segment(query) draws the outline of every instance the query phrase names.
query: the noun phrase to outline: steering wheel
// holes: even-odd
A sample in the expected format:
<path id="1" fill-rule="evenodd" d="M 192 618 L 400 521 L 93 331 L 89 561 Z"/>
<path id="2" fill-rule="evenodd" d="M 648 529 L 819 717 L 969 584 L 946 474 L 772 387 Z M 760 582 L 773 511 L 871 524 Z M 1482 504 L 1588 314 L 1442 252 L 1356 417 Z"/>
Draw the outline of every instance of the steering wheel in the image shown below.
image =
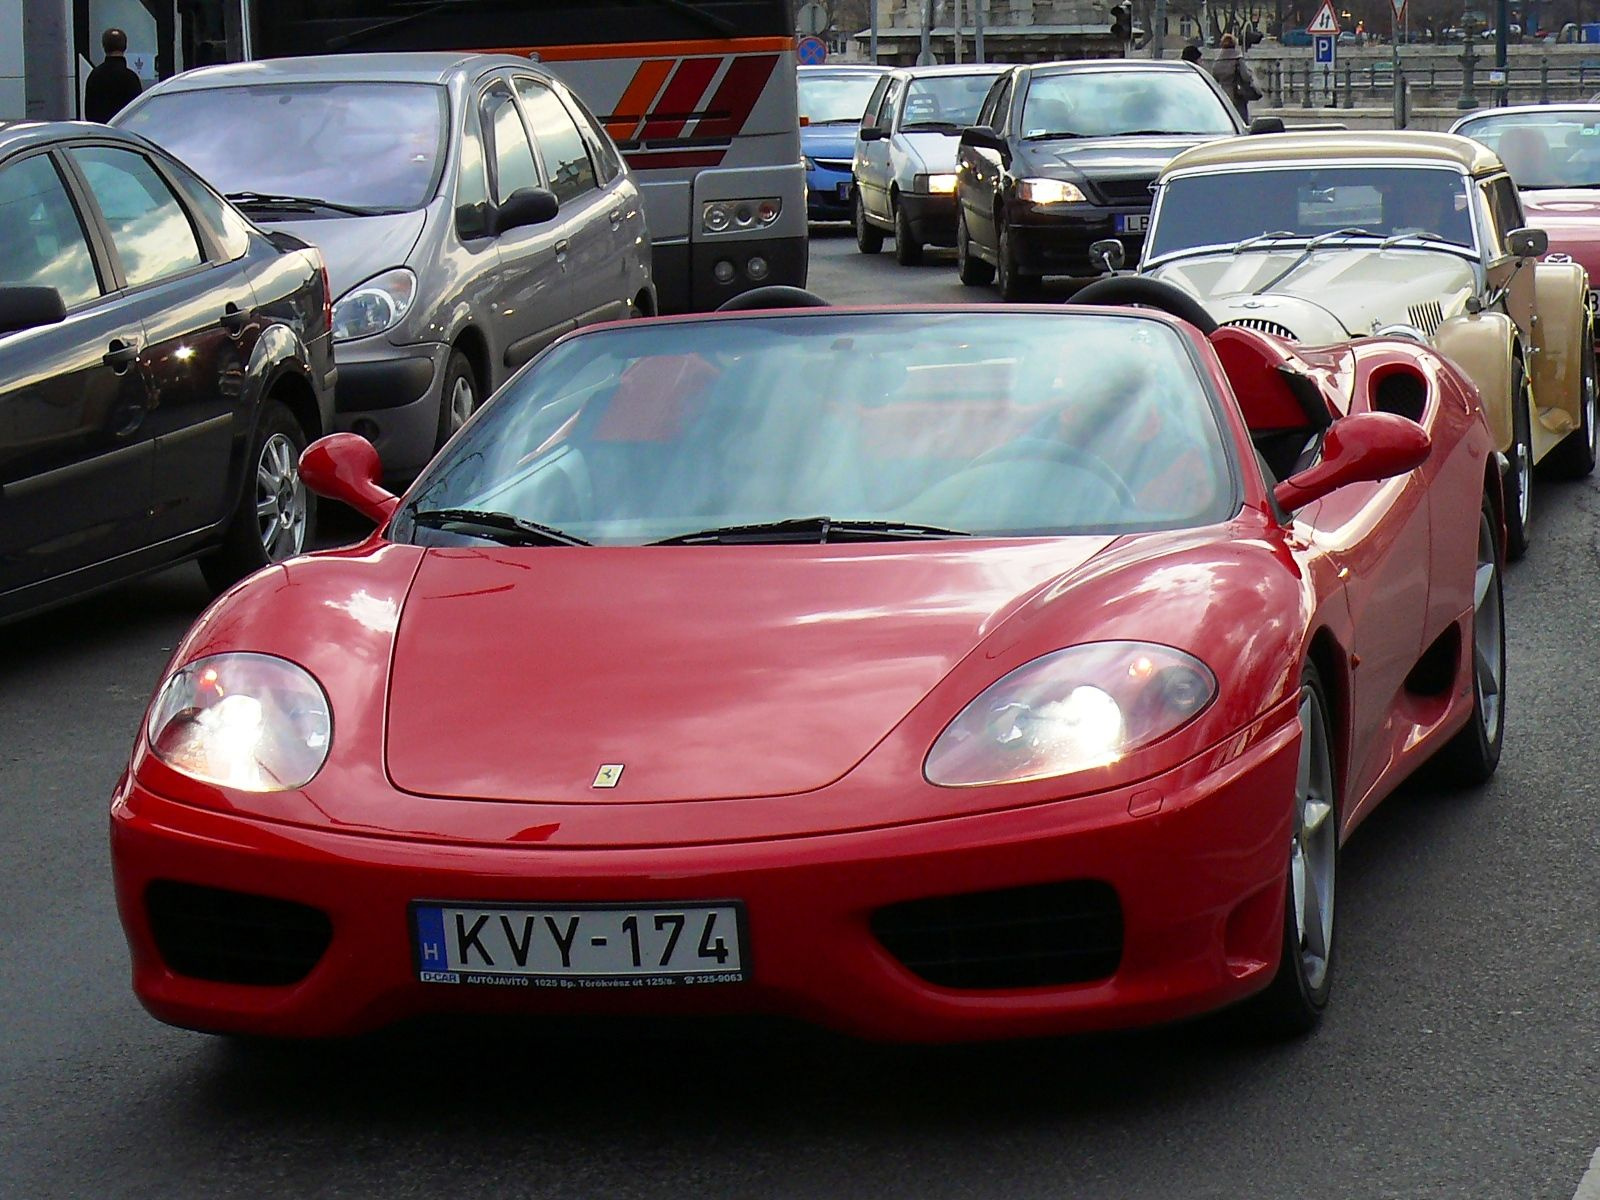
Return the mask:
<path id="1" fill-rule="evenodd" d="M 1137 508 L 1139 503 L 1127 483 L 1110 465 L 1094 454 L 1058 440 L 1034 436 L 1003 444 L 982 454 L 964 469 L 968 471 L 996 463 L 1020 459 L 1032 459 L 1055 462 L 1076 467 L 1095 476 L 1110 487 L 1119 502 L 1129 508 Z"/>
<path id="2" fill-rule="evenodd" d="M 1109 306 L 1136 305 L 1157 309 L 1187 322 L 1208 337 L 1219 327 L 1218 322 L 1192 295 L 1178 287 L 1160 280 L 1132 275 L 1119 275 L 1100 279 L 1079 290 L 1071 299 L 1071 303 Z"/>

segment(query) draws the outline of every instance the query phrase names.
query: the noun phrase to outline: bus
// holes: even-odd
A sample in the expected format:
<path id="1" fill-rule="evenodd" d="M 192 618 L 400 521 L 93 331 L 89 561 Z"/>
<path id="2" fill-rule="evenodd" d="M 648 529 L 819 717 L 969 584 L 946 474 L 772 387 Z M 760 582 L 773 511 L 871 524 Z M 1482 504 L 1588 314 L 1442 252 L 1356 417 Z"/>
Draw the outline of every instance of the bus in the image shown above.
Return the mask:
<path id="1" fill-rule="evenodd" d="M 805 177 L 799 138 L 793 0 L 240 0 L 242 57 L 261 58 L 344 52 L 455 50 L 509 53 L 531 57 L 564 79 L 607 127 L 639 183 L 645 200 L 659 304 L 662 312 L 709 311 L 744 290 L 767 284 L 805 285 L 808 261 Z"/>

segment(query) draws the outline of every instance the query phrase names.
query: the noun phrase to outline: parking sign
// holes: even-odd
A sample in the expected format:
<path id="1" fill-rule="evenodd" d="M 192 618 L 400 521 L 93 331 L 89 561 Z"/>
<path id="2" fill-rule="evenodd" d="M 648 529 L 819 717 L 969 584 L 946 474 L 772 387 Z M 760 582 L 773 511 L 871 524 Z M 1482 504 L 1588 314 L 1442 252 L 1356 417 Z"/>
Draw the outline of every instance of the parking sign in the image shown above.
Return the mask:
<path id="1" fill-rule="evenodd" d="M 1336 45 L 1335 35 L 1329 34 L 1318 34 L 1313 37 L 1314 49 L 1314 60 L 1315 64 L 1330 65 L 1335 63 Z"/>

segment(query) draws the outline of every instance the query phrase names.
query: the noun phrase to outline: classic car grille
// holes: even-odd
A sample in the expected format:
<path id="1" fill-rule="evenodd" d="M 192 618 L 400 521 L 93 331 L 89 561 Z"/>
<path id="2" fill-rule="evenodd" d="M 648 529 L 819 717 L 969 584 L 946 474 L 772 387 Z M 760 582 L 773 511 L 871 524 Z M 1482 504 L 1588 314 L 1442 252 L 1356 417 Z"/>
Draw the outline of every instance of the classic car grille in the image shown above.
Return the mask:
<path id="1" fill-rule="evenodd" d="M 1408 313 L 1411 324 L 1430 336 L 1437 332 L 1443 322 L 1442 305 L 1436 300 L 1408 307 Z"/>
<path id="2" fill-rule="evenodd" d="M 905 902 L 880 909 L 872 916 L 871 927 L 882 944 L 913 973 L 938 986 L 962 989 L 984 989 L 1055 986 L 1105 979 L 1117 970 L 1122 952 L 1123 922 L 1119 899 L 1111 885 L 1096 880 L 1081 880 Z"/>
<path id="3" fill-rule="evenodd" d="M 852 170 L 853 160 L 848 158 L 844 159 L 813 157 L 813 161 L 820 167 L 834 171 L 848 173 Z"/>
<path id="4" fill-rule="evenodd" d="M 1292 329 L 1281 324 L 1261 318 L 1240 318 L 1225 322 L 1226 325 L 1247 328 L 1272 335 L 1291 342 L 1299 340 Z"/>
<path id="5" fill-rule="evenodd" d="M 1149 207 L 1153 201 L 1151 186 L 1154 182 L 1153 178 L 1093 180 L 1092 185 L 1108 203 L 1123 205 L 1136 205 Z"/>
<path id="6" fill-rule="evenodd" d="M 145 900 L 152 932 L 162 959 L 174 973 L 210 981 L 263 986 L 280 986 L 298 982 L 310 972 L 327 948 L 333 931 L 327 915 L 318 909 L 279 899 L 168 881 L 156 881 L 147 888 Z"/>

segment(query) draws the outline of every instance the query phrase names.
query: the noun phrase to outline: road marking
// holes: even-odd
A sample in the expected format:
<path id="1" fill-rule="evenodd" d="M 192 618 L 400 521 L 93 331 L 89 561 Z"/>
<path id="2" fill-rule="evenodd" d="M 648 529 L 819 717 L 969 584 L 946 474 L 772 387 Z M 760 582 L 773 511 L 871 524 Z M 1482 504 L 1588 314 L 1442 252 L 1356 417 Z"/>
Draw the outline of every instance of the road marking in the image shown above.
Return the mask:
<path id="1" fill-rule="evenodd" d="M 1574 1193 L 1573 1200 L 1600 1200 L 1600 1148 L 1597 1148 L 1591 1160 L 1589 1167 Z"/>

